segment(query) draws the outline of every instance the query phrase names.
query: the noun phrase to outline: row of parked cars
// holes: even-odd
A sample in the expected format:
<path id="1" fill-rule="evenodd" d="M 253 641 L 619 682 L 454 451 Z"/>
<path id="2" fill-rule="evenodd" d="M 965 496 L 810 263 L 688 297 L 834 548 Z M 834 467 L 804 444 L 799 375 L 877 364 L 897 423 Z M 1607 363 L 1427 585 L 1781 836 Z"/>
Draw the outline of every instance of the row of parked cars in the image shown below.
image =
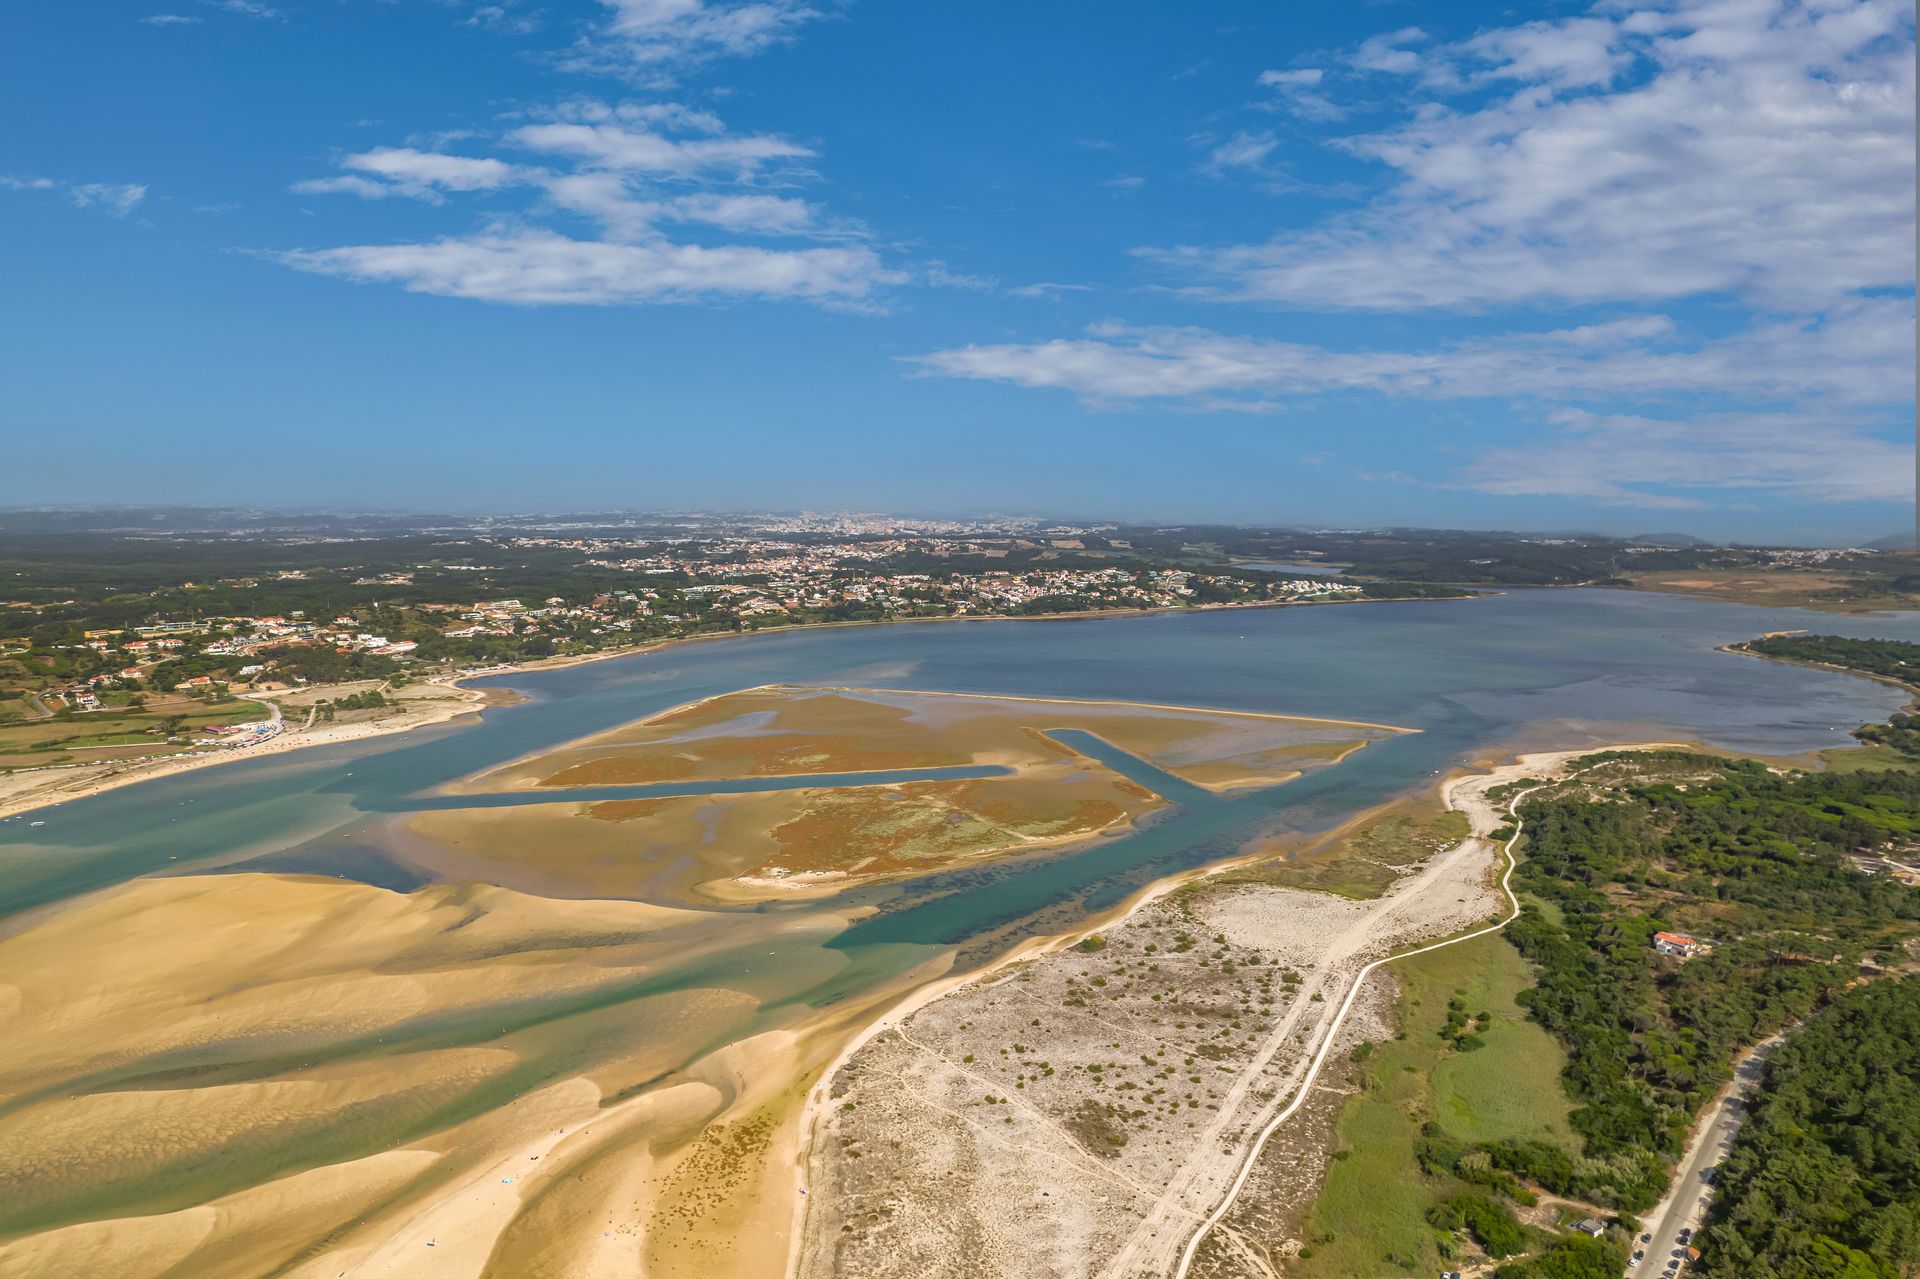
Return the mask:
<path id="1" fill-rule="evenodd" d="M 1673 1250 L 1664 1267 L 1665 1272 L 1670 1276 L 1678 1274 L 1684 1264 L 1699 1260 L 1700 1250 L 1690 1244 L 1693 1233 L 1692 1227 L 1684 1227 L 1678 1232 L 1677 1239 L 1680 1246 Z M 1638 1267 L 1645 1258 L 1644 1247 L 1634 1251 L 1628 1263 L 1630 1268 Z M 1651 1243 L 1652 1236 L 1649 1232 L 1641 1235 L 1639 1244 Z"/>

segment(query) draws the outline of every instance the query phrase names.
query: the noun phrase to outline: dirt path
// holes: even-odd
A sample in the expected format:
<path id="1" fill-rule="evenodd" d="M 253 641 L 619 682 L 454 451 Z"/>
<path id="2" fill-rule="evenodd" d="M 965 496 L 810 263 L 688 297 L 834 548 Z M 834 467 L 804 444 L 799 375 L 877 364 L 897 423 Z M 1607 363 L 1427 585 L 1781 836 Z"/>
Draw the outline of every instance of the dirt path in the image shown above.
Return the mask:
<path id="1" fill-rule="evenodd" d="M 1275 1135 L 1293 1133 L 1328 1060 L 1380 1011 L 1368 977 L 1396 955 L 1485 934 L 1505 925 L 1517 907 L 1496 867 L 1512 868 L 1490 836 L 1510 819 L 1489 793 L 1506 783 L 1553 774 L 1590 749 L 1531 755 L 1489 772 L 1447 779 L 1439 788 L 1446 807 L 1466 814 L 1469 834 L 1368 902 L 1253 881 L 1179 903 L 1161 900 L 1102 925 L 1103 946 L 1065 951 L 1062 939 L 1019 947 L 1024 966 L 940 983 L 855 1039 L 812 1089 L 803 1126 L 802 1188 L 789 1273 L 815 1279 L 923 1279 L 931 1274 L 1012 1279 L 1156 1279 L 1184 1273 L 1209 1235 L 1237 1273 L 1265 1279 L 1268 1247 L 1224 1224 Z M 1235 986 L 1258 972 L 1288 977 L 1261 1001 Z M 1323 1153 L 1311 1142 L 1298 1161 L 1300 1179 L 1317 1182 Z"/>
<path id="2" fill-rule="evenodd" d="M 1231 1209 L 1271 1136 L 1305 1104 L 1342 1026 L 1369 976 L 1386 964 L 1502 931 L 1519 914 L 1520 906 L 1509 885 L 1515 866 L 1513 850 L 1522 832 L 1522 823 L 1514 813 L 1521 801 L 1540 787 L 1524 789 L 1496 806 L 1488 792 L 1504 784 L 1526 778 L 1558 776 L 1570 760 L 1594 752 L 1588 749 L 1531 755 L 1489 773 L 1455 779 L 1442 786 L 1446 807 L 1467 814 L 1473 834 L 1407 885 L 1408 893 L 1388 900 L 1402 900 L 1420 893 L 1422 880 L 1435 875 L 1443 860 L 1463 857 L 1494 847 L 1487 838 L 1510 819 L 1512 832 L 1498 850 L 1504 864 L 1498 887 L 1508 909 L 1497 923 L 1368 963 L 1355 974 L 1337 1011 L 1317 1031 L 1319 1048 L 1303 1072 L 1297 1072 L 1287 1105 L 1265 1123 L 1257 1136 L 1238 1157 L 1238 1170 L 1228 1189 L 1189 1240 L 1170 1270 L 1173 1279 L 1185 1279 L 1204 1240 Z M 1117 1264 L 1104 1273 L 1110 1277 L 1133 1273 Z M 1364 923 L 1377 923 L 1390 911 L 1375 912 Z M 1618 749 L 1652 749 L 1660 743 Z M 1201 1146 L 1196 1154 L 1212 1154 L 1212 1148 Z M 1224 1152 L 1209 1161 L 1217 1165 L 1226 1157 Z M 1150 1274 L 1170 1273 L 1155 1267 Z"/>
<path id="3" fill-rule="evenodd" d="M 1236 1080 L 1214 1123 L 1192 1143 L 1192 1155 L 1121 1250 L 1101 1273 L 1103 1279 L 1168 1274 L 1183 1278 L 1204 1239 L 1230 1210 L 1267 1141 L 1303 1105 L 1367 977 L 1386 960 L 1375 960 L 1352 972 L 1352 961 L 1395 934 L 1394 920 L 1417 913 L 1438 886 L 1479 878 L 1494 847 L 1484 838 L 1498 826 L 1501 817 L 1483 797 L 1493 781 L 1474 777 L 1477 789 L 1451 783 L 1445 790 L 1449 807 L 1467 811 L 1473 833 L 1384 896 L 1333 941 L 1305 999 L 1298 1001 Z M 1280 1091 L 1250 1120 L 1238 1112 L 1266 1067 L 1293 1037 L 1298 1019 L 1314 1007 L 1311 994 L 1336 993 L 1344 978 L 1346 995 L 1337 1005 L 1323 999 L 1320 1008 L 1333 1010 L 1308 1027 L 1303 1046 L 1319 1044 L 1312 1058 L 1303 1056 Z M 1181 1251 L 1176 1219 L 1200 1217 L 1210 1200 L 1214 1205 Z M 1517 904 L 1507 892 L 1510 911 L 1495 929 L 1517 914 Z M 1253 1132 L 1251 1140 L 1232 1140 L 1235 1128 Z M 1488 927 L 1466 935 L 1476 937 L 1494 929 Z"/>

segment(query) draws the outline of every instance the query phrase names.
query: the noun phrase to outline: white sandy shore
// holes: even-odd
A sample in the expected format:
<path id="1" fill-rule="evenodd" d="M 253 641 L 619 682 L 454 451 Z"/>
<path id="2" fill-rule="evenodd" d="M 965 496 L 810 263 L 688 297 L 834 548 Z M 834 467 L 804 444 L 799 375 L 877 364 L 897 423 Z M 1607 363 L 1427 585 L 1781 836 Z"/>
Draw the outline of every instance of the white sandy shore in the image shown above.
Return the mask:
<path id="1" fill-rule="evenodd" d="M 1446 807 L 1469 815 L 1471 835 L 1398 884 L 1379 902 L 1359 903 L 1297 890 L 1262 888 L 1259 900 L 1239 904 L 1254 916 L 1241 922 L 1232 904 L 1209 925 L 1233 934 L 1235 922 L 1247 923 L 1250 937 L 1290 936 L 1292 943 L 1320 953 L 1315 956 L 1329 978 L 1348 973 L 1362 958 L 1453 935 L 1484 920 L 1496 908 L 1489 877 L 1499 862 L 1496 846 L 1486 838 L 1507 820 L 1504 812 L 1488 798 L 1488 792 L 1509 781 L 1555 776 L 1573 759 L 1607 749 L 1662 749 L 1680 745 L 1665 742 L 1586 746 L 1571 750 L 1529 753 L 1497 767 L 1447 777 L 1437 788 Z M 886 1015 L 850 1037 L 810 1090 L 800 1118 L 800 1146 L 795 1166 L 796 1190 L 807 1183 L 822 1151 L 831 1153 L 825 1132 L 832 1111 L 826 1104 L 834 1077 L 876 1037 L 934 1002 L 1000 976 L 1009 968 L 1073 946 L 1093 932 L 1114 930 L 1183 885 L 1241 865 L 1248 856 L 1155 881 L 1110 914 L 1055 937 L 1028 940 L 985 967 L 928 983 L 888 1009 Z M 1221 1183 L 1237 1165 L 1243 1143 L 1212 1141 L 1196 1152 L 1178 1179 L 1196 1199 L 1205 1200 L 1204 1186 Z M 1176 1223 L 1190 1219 L 1196 1207 L 1171 1190 L 1127 1251 L 1161 1253 L 1185 1236 Z M 796 1193 L 787 1271 L 789 1279 L 799 1274 L 812 1214 L 832 1209 Z M 1305 954 L 1288 957 L 1294 964 L 1308 961 Z M 1158 1265 L 1172 1258 L 1155 1255 L 1150 1261 Z"/>
<path id="2" fill-rule="evenodd" d="M 485 691 L 464 688 L 456 680 L 436 678 L 429 683 L 450 695 L 423 706 L 420 699 L 408 699 L 407 710 L 387 718 L 343 724 L 325 724 L 306 729 L 290 725 L 272 737 L 241 745 L 215 746 L 190 754 L 140 762 L 61 766 L 19 771 L 0 779 L 0 818 L 41 809 L 162 777 L 316 746 L 333 745 L 400 733 L 474 713 L 500 701 Z"/>

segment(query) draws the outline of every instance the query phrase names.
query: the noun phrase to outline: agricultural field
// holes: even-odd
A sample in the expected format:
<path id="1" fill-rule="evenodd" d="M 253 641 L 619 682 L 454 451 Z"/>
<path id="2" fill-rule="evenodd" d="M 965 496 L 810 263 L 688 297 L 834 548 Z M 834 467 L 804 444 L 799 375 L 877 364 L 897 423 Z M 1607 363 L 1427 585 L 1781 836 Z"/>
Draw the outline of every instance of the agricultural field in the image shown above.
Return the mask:
<path id="1" fill-rule="evenodd" d="M 70 764 L 95 764 L 186 752 L 194 742 L 214 739 L 205 730 L 210 727 L 254 723 L 270 717 L 269 708 L 253 700 L 160 695 L 142 699 L 114 694 L 100 710 L 81 711 L 67 708 L 56 699 L 17 700 L 10 705 L 13 713 L 0 718 L 0 771 Z"/>
<path id="2" fill-rule="evenodd" d="M 1879 567 L 1869 560 L 1865 565 L 1847 564 L 1833 567 L 1809 568 L 1751 565 L 1732 568 L 1700 568 L 1630 574 L 1626 580 L 1634 589 L 1701 596 L 1766 607 L 1798 607 L 1830 612 L 1855 613 L 1891 609 L 1913 609 L 1915 602 L 1913 577 L 1893 578 L 1862 569 Z"/>

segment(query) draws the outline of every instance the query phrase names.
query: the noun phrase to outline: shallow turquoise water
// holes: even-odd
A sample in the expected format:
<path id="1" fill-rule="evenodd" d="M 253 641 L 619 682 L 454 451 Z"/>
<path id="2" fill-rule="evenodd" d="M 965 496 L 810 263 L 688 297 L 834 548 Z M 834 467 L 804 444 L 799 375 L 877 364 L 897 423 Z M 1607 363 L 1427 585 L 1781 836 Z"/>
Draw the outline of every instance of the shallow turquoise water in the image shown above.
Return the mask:
<path id="1" fill-rule="evenodd" d="M 480 682 L 521 690 L 530 700 L 473 720 L 396 737 L 289 753 L 154 781 L 54 808 L 0 824 L 0 915 L 140 875 L 299 849 L 315 855 L 381 846 L 393 811 L 423 805 L 445 783 L 693 699 L 766 683 L 839 684 L 1070 697 L 1117 698 L 1377 721 L 1424 730 L 1372 745 L 1341 765 L 1224 812 L 1187 815 L 1016 874 L 944 876 L 907 895 L 942 895 L 948 943 L 979 926 L 1082 896 L 1097 906 L 1152 872 L 1217 855 L 1242 818 L 1321 828 L 1489 748 L 1617 740 L 1665 730 L 1731 749 L 1783 754 L 1845 743 L 1854 724 L 1884 716 L 1904 703 L 1899 691 L 1869 681 L 1714 652 L 1718 644 L 1799 626 L 1837 633 L 1920 639 L 1920 614 L 1848 618 L 1627 592 L 1571 590 L 1521 592 L 1473 600 L 1229 611 L 1051 622 L 976 622 L 776 633 L 691 645 L 552 671 L 504 675 Z M 976 888 L 988 889 L 994 904 L 956 902 Z"/>
<path id="2" fill-rule="evenodd" d="M 723 987 L 753 996 L 758 1010 L 675 1035 L 681 1066 L 726 1043 L 840 1002 L 872 998 L 927 961 L 983 962 L 1026 934 L 1061 932 L 1157 877 L 1229 856 L 1261 833 L 1324 829 L 1369 806 L 1431 785 L 1436 773 L 1491 751 L 1680 736 L 1735 750 L 1785 755 L 1845 743 L 1849 728 L 1899 709 L 1903 695 L 1878 683 L 1715 652 L 1717 644 L 1790 628 L 1920 640 L 1920 615 L 1846 619 L 1619 592 L 1553 590 L 1462 601 L 1233 611 L 1094 620 L 875 627 L 757 635 L 483 682 L 522 690 L 530 700 L 471 721 L 353 745 L 310 749 L 158 780 L 0 823 L 0 918 L 0 928 L 29 924 L 38 909 L 144 874 L 256 869 L 339 876 L 402 892 L 427 883 L 400 827 L 413 809 L 494 801 L 446 795 L 445 784 L 687 701 L 761 684 L 850 685 L 1159 702 L 1373 721 L 1422 730 L 1377 741 L 1340 764 L 1268 790 L 1217 796 L 1067 729 L 1057 735 L 1172 799 L 1172 807 L 1122 837 L 809 901 L 708 908 L 684 957 L 598 988 L 489 1004 L 482 1012 L 432 1010 L 355 1040 L 290 1042 L 266 1053 L 253 1038 L 199 1043 L 52 1085 L 55 1094 L 257 1079 L 332 1059 L 494 1043 L 519 1054 L 513 1073 L 407 1122 L 344 1125 L 324 1143 L 291 1143 L 193 1166 L 190 1175 L 45 1207 L 43 1223 L 185 1206 L 284 1172 L 386 1148 L 413 1133 L 441 1128 L 653 1037 L 652 1001 L 677 990 Z M 637 787 L 566 796 L 632 798 Z"/>

